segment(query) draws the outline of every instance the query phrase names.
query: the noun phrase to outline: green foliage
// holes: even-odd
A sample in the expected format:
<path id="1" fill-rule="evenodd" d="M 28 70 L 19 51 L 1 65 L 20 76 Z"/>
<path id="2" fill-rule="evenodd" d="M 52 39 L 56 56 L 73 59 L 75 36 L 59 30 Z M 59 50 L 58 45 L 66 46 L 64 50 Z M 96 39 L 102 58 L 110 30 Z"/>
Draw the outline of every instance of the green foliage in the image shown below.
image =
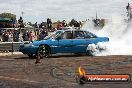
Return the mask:
<path id="1" fill-rule="evenodd" d="M 0 17 L 5 18 L 10 18 L 12 20 L 16 20 L 16 15 L 9 13 L 2 13 L 1 12 Z"/>
<path id="2" fill-rule="evenodd" d="M 31 26 L 32 26 L 34 25 L 30 22 L 26 23 Z"/>

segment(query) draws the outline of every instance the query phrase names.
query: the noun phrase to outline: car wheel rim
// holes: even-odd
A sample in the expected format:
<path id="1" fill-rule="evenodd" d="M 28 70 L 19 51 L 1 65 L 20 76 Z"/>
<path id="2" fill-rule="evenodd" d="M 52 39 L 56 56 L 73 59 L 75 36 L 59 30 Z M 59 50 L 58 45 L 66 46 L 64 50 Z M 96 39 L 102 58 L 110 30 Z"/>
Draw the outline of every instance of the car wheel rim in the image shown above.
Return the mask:
<path id="1" fill-rule="evenodd" d="M 49 48 L 47 46 L 43 45 L 41 47 L 40 45 L 39 51 L 40 52 L 38 52 L 40 57 L 48 57 L 49 55 Z"/>
<path id="2" fill-rule="evenodd" d="M 89 50 L 85 53 L 89 56 L 93 56 L 93 52 Z"/>

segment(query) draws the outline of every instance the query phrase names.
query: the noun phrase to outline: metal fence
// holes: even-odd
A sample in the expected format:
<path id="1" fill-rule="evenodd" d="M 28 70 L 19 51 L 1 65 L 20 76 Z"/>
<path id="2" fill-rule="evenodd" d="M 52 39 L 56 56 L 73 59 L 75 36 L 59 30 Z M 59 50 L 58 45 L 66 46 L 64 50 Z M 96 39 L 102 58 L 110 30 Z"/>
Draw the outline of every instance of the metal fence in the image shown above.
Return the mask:
<path id="1" fill-rule="evenodd" d="M 19 51 L 19 48 L 20 44 L 24 43 L 22 42 L 1 42 L 0 45 L 0 52 L 12 52 Z"/>

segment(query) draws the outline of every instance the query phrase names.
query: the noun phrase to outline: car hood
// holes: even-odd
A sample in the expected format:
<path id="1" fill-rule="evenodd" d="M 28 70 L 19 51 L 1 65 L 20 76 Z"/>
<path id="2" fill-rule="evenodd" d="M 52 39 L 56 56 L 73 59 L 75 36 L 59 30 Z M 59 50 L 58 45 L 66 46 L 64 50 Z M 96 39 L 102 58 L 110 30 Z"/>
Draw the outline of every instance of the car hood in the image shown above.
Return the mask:
<path id="1" fill-rule="evenodd" d="M 33 41 L 33 45 L 38 46 L 42 44 L 47 44 L 48 42 L 48 40 L 43 40 L 39 41 Z"/>

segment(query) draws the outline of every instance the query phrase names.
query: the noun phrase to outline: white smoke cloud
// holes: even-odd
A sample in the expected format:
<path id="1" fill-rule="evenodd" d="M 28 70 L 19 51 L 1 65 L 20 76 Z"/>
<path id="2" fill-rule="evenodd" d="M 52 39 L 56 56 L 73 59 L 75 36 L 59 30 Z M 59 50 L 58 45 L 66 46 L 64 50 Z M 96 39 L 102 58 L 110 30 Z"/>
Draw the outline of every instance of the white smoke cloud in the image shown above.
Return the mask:
<path id="1" fill-rule="evenodd" d="M 103 29 L 99 30 L 92 29 L 94 28 L 92 26 L 90 29 L 88 24 L 90 23 L 86 23 L 85 28 L 83 29 L 87 30 L 87 29 L 92 32 L 98 35 L 99 36 L 104 36 L 109 37 L 110 41 L 107 47 L 108 49 L 108 50 L 98 54 L 99 55 L 132 55 L 132 37 L 131 39 L 132 31 L 132 22 L 128 23 L 125 22 L 123 17 L 119 15 L 113 15 L 112 18 L 112 22 L 110 22 L 107 24 L 106 25 Z"/>

